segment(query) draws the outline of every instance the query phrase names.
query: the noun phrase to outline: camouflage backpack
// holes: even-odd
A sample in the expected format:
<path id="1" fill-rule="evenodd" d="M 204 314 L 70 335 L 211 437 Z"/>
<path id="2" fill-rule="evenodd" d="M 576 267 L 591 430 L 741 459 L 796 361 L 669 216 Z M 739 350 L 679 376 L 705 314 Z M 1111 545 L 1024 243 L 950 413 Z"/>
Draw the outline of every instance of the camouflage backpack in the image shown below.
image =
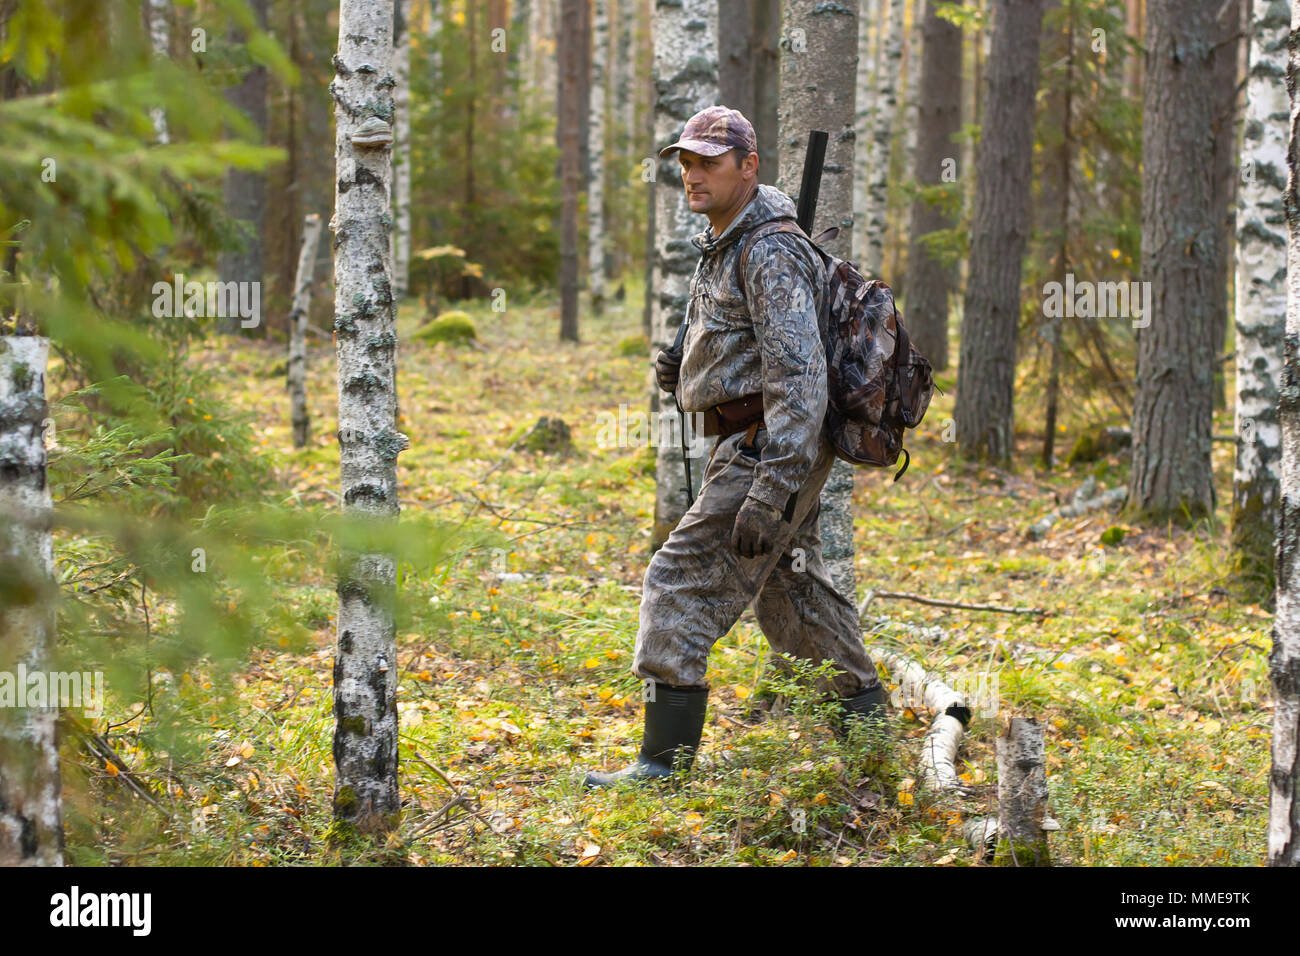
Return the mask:
<path id="1" fill-rule="evenodd" d="M 805 238 L 827 265 L 828 279 L 819 329 L 827 360 L 828 397 L 825 427 L 838 457 L 852 464 L 890 467 L 903 455 L 904 463 L 893 479 L 897 481 L 907 469 L 911 457 L 903 447 L 903 429 L 917 427 L 927 411 L 934 389 L 930 362 L 913 347 L 896 308 L 890 287 L 878 279 L 867 280 L 851 262 L 838 259 L 821 250 L 819 242 L 836 237 L 837 226 L 822 232 L 815 240 L 807 236 L 794 219 L 784 218 L 762 223 L 746 234 L 736 266 L 738 286 L 744 294 L 743 265 L 751 246 L 763 236 L 785 231 Z"/>

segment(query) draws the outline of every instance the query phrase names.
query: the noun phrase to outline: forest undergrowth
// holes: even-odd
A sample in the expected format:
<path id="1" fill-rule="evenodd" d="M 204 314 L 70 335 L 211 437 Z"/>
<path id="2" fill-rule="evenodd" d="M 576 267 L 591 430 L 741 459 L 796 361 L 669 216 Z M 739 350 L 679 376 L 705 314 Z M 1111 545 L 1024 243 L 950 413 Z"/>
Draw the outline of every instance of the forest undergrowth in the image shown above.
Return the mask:
<path id="1" fill-rule="evenodd" d="M 259 562 L 277 605 L 237 667 L 195 666 L 174 675 L 152 665 L 133 686 L 110 685 L 105 715 L 61 737 L 69 859 L 74 864 L 972 865 L 985 862 L 963 841 L 962 818 L 996 811 L 995 738 L 1000 717 L 1026 715 L 1045 722 L 1053 861 L 1062 865 L 1262 865 L 1269 759 L 1271 610 L 1240 597 L 1226 547 L 1232 444 L 1214 444 L 1219 523 L 1152 528 L 1125 524 L 1110 510 L 1062 520 L 1040 541 L 1025 532 L 1091 477 L 1104 489 L 1127 481 L 1127 453 L 1044 471 L 1035 460 L 1042 425 L 1022 415 L 1013 472 L 959 462 L 949 441 L 954 370 L 910 443 L 911 468 L 897 484 L 886 471 L 858 470 L 855 493 L 858 601 L 872 588 L 941 599 L 1042 609 L 1042 615 L 970 611 L 877 597 L 863 616 L 866 641 L 908 655 L 946 680 L 993 691 L 968 728 L 958 764 L 969 798 L 937 798 L 922 787 L 918 759 L 930 716 L 896 705 L 883 738 L 838 745 L 803 680 L 773 677 L 766 643 L 749 610 L 711 654 L 709 717 L 694 774 L 656 789 L 583 793 L 583 770 L 620 767 L 634 756 L 641 734 L 640 682 L 629 672 L 654 503 L 653 448 L 599 448 L 600 414 L 644 411 L 649 381 L 637 283 L 599 317 L 583 313 L 581 345 L 556 344 L 557 305 L 544 296 L 497 313 L 471 305 L 477 341 L 430 343 L 417 337 L 418 303 L 407 301 L 399 314 L 399 427 L 412 441 L 397 463 L 404 522 L 424 516 L 450 529 L 442 560 L 399 569 L 400 769 L 405 806 L 400 832 L 379 846 L 332 827 L 332 669 L 337 599 L 326 553 L 303 540 L 264 544 Z M 233 410 L 251 416 L 250 451 L 270 469 L 269 498 L 308 517 L 338 511 L 335 361 L 328 341 L 312 341 L 308 391 L 314 434 L 307 449 L 292 449 L 282 346 L 212 336 L 186 360 L 221 377 Z M 571 429 L 571 453 L 513 447 L 541 417 L 561 418 Z M 185 751 L 150 730 L 165 699 L 196 729 L 197 745 Z M 56 536 L 56 558 L 65 581 L 94 556 L 88 538 L 65 527 Z M 186 626 L 161 593 L 140 621 L 152 640 Z M 1064 416 L 1058 448 L 1067 448 L 1089 423 Z M 72 390 L 54 363 L 50 397 Z M 1231 411 L 1217 411 L 1216 433 L 1232 432 Z M 79 427 L 72 416 L 58 430 L 70 441 Z"/>

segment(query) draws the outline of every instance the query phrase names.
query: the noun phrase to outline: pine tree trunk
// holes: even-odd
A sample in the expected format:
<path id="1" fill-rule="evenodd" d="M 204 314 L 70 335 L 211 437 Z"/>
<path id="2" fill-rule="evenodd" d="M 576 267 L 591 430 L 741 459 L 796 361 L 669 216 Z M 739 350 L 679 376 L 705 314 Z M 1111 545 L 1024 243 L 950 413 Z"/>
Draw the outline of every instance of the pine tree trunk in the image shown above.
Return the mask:
<path id="1" fill-rule="evenodd" d="M 588 182 L 588 287 L 593 315 L 603 314 L 606 281 L 605 270 L 605 249 L 606 243 L 604 193 L 604 176 L 605 94 L 609 39 L 608 6 L 607 0 L 594 0 L 593 39 L 592 63 L 590 77 L 590 111 L 588 125 L 590 164 L 590 174 Z"/>
<path id="2" fill-rule="evenodd" d="M 1211 452 L 1214 364 L 1212 324 L 1218 314 L 1212 301 L 1225 290 L 1216 284 L 1220 221 L 1214 201 L 1214 144 L 1208 133 L 1218 97 L 1211 61 L 1211 41 L 1215 33 L 1210 6 L 1153 0 L 1148 4 L 1143 118 L 1142 273 L 1152 285 L 1145 328 L 1138 329 L 1137 383 L 1133 419 L 1133 453 L 1127 509 L 1156 521 L 1193 521 L 1214 511 Z"/>
<path id="3" fill-rule="evenodd" d="M 961 71 L 952 66 L 960 63 L 962 53 L 961 30 L 935 14 L 935 0 L 928 0 L 922 28 L 923 41 L 919 83 L 916 181 L 923 187 L 942 183 L 946 166 L 951 168 L 950 181 L 955 181 L 958 146 L 951 138 L 961 127 Z M 945 370 L 949 364 L 948 341 L 949 298 L 956 285 L 955 265 L 944 265 L 918 241 L 921 236 L 934 231 L 953 228 L 955 221 L 940 208 L 918 200 L 912 207 L 908 259 L 908 292 L 903 315 L 914 345 L 928 359 L 935 370 Z"/>
<path id="4" fill-rule="evenodd" d="M 557 133 L 560 145 L 561 183 L 561 268 L 560 272 L 561 318 L 559 337 L 562 341 L 578 341 L 578 194 L 581 162 L 580 131 L 584 118 L 581 112 L 580 71 L 583 59 L 579 45 L 581 38 L 582 0 L 561 0 L 561 16 L 558 35 L 560 74 Z"/>
<path id="5" fill-rule="evenodd" d="M 244 242 L 243 249 L 225 251 L 219 256 L 218 271 L 221 282 L 263 282 L 264 212 L 266 201 L 265 172 L 231 168 L 226 172 L 223 193 L 224 212 L 240 224 Z M 247 71 L 242 81 L 227 93 L 228 100 L 250 118 L 264 139 L 268 128 L 267 103 L 268 78 L 265 66 L 254 64 Z M 249 0 L 259 27 L 266 28 L 268 0 Z M 241 330 L 241 319 L 238 315 L 222 319 L 219 327 L 227 334 L 238 334 Z M 265 328 L 250 330 L 250 334 L 265 336 Z"/>
<path id="6" fill-rule="evenodd" d="M 1272 0 L 1254 0 L 1247 101 L 1242 148 L 1244 181 L 1239 185 L 1235 315 L 1236 331 L 1236 446 L 1232 514 L 1232 544 L 1241 561 L 1241 574 L 1258 592 L 1272 593 L 1274 540 L 1280 477 L 1281 437 L 1277 414 L 1278 390 L 1282 380 L 1282 347 L 1285 330 L 1287 265 L 1286 258 L 1286 223 L 1282 200 L 1286 188 L 1287 130 L 1284 119 L 1289 108 L 1285 84 L 1289 22 L 1285 7 Z"/>
<path id="7" fill-rule="evenodd" d="M 1033 139 L 1033 109 L 1037 89 L 1042 0 L 993 0 L 992 45 L 990 52 L 987 97 L 977 161 L 977 177 L 967 284 L 964 300 L 955 416 L 958 445 L 964 455 L 1009 463 L 1013 448 L 1013 390 L 1022 262 L 1030 226 L 1029 211 Z"/>
<path id="8" fill-rule="evenodd" d="M 685 314 L 689 296 L 689 282 L 698 260 L 698 251 L 689 241 L 704 225 L 689 208 L 681 178 L 681 168 L 676 154 L 660 159 L 656 150 L 677 140 L 691 115 L 718 102 L 716 1 L 684 0 L 678 6 L 657 5 L 653 25 L 655 87 L 657 91 L 653 145 L 656 165 L 655 200 L 655 258 L 651 355 L 671 345 Z M 660 441 L 657 447 L 656 503 L 650 550 L 659 548 L 688 509 L 681 442 Z M 676 416 L 676 407 L 668 393 L 660 393 L 650 377 L 652 421 L 657 428 L 659 411 Z M 690 459 L 693 490 L 701 488 L 704 460 L 702 456 Z"/>
<path id="9" fill-rule="evenodd" d="M 781 50 L 780 154 L 777 187 L 794 198 L 798 195 L 809 131 L 817 128 L 829 132 L 816 220 L 810 229 L 813 236 L 826 227 L 839 226 L 839 236 L 823 245 L 828 254 L 849 259 L 852 231 L 856 66 L 858 26 L 854 8 L 840 4 L 828 5 L 816 0 L 785 0 L 782 34 L 788 38 L 798 29 L 804 32 L 806 50 Z M 837 589 L 856 606 L 852 500 L 854 467 L 836 459 L 821 493 L 819 525 L 824 561 Z"/>
<path id="10" fill-rule="evenodd" d="M 411 0 L 395 0 L 394 43 L 392 67 L 396 85 L 393 92 L 395 114 L 393 175 L 394 227 L 392 234 L 394 269 L 394 299 L 399 301 L 407 295 L 410 254 L 411 213 L 410 82 L 410 26 Z"/>
<path id="11" fill-rule="evenodd" d="M 1277 550 L 1277 607 L 1269 666 L 1275 698 L 1271 749 L 1270 802 L 1267 843 L 1268 863 L 1272 866 L 1300 867 L 1300 577 L 1296 573 L 1296 563 L 1300 556 L 1300 5 L 1291 4 L 1286 85 L 1290 94 L 1287 166 L 1284 206 L 1288 226 L 1286 327 L 1283 376 L 1280 385 L 1280 412 L 1283 452 Z"/>
<path id="12" fill-rule="evenodd" d="M 1063 37 L 1044 37 L 1044 43 L 1050 43 L 1048 59 L 1053 61 L 1056 47 L 1061 46 L 1066 68 L 1062 87 L 1050 96 L 1054 106 L 1058 106 L 1061 126 L 1061 142 L 1053 161 L 1046 161 L 1042 184 L 1043 210 L 1045 231 L 1056 239 L 1053 256 L 1054 268 L 1053 280 L 1064 285 L 1072 265 L 1070 258 L 1070 227 L 1073 154 L 1072 108 L 1074 72 L 1074 8 L 1071 0 L 1066 0 L 1066 28 Z M 1051 469 L 1054 465 L 1060 383 L 1063 318 L 1058 314 L 1047 318 L 1046 334 L 1049 362 L 1044 419 L 1044 436 L 1041 457 L 1043 468 Z M 1047 0 L 1046 10 L 1059 6 L 1059 0 Z"/>
<path id="13" fill-rule="evenodd" d="M 305 447 L 309 440 L 310 424 L 306 396 L 306 332 L 309 319 L 316 250 L 322 224 L 319 216 L 313 213 L 305 217 L 296 275 L 292 310 L 289 324 L 291 334 L 288 365 L 288 387 L 290 395 L 293 438 L 295 447 Z"/>
<path id="14" fill-rule="evenodd" d="M 866 145 L 868 152 L 864 233 L 865 244 L 860 254 L 863 274 L 870 278 L 879 278 L 882 273 L 887 230 L 888 193 L 892 136 L 898 107 L 897 91 L 901 67 L 904 24 L 905 0 L 889 0 L 889 19 L 881 28 L 885 31 L 875 93 L 873 127 Z"/>
<path id="15" fill-rule="evenodd" d="M 50 340 L 32 333 L 0 336 L 0 583 L 0 674 L 48 674 L 54 657 L 57 595 L 51 532 L 52 506 L 48 484 L 44 434 L 48 411 L 44 387 Z M 56 715 L 55 707 L 0 706 L 0 866 L 62 866 L 63 841 Z"/>
<path id="16" fill-rule="evenodd" d="M 390 65 L 394 0 L 341 0 L 336 75 L 330 87 L 336 106 L 336 197 L 331 229 L 334 234 L 335 324 L 338 376 L 340 462 L 343 510 L 349 519 L 395 523 L 399 512 L 396 461 L 409 440 L 396 430 L 396 342 L 389 247 L 393 104 Z M 364 832 L 386 832 L 396 827 L 399 812 L 397 682 L 399 672 L 395 644 L 396 561 L 389 553 L 346 553 L 339 581 L 338 644 L 334 672 L 334 754 L 337 774 L 333 803 L 335 819 Z"/>
<path id="17" fill-rule="evenodd" d="M 1229 307 L 1230 282 L 1232 278 L 1236 229 L 1236 208 L 1239 159 L 1242 155 L 1237 143 L 1240 109 L 1240 60 L 1242 25 L 1241 0 L 1225 0 L 1213 10 L 1214 48 L 1211 60 L 1216 96 L 1214 119 L 1210 132 L 1214 146 L 1214 210 L 1219 226 L 1218 254 L 1216 259 L 1214 285 L 1219 290 L 1211 301 L 1215 312 L 1211 319 L 1212 347 L 1214 358 L 1214 408 L 1226 408 L 1226 387 L 1225 364 L 1217 359 L 1224 354 L 1227 328 L 1230 320 Z"/>

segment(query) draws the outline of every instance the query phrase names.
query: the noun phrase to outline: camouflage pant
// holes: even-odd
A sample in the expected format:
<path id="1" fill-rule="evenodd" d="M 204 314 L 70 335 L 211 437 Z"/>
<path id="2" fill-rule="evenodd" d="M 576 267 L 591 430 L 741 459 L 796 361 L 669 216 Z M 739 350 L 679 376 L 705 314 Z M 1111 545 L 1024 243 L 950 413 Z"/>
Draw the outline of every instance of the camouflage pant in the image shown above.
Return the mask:
<path id="1" fill-rule="evenodd" d="M 708 465 L 698 497 L 649 564 L 645 574 L 633 670 L 638 677 L 678 686 L 704 686 L 708 654 L 715 643 L 726 634 L 752 601 L 758 622 L 772 649 L 816 662 L 831 659 L 842 673 L 834 679 L 833 692 L 845 697 L 878 685 L 879 677 L 863 646 L 857 608 L 834 588 L 822 560 L 818 525 L 819 496 L 835 456 L 824 438 L 811 472 L 797 494 L 792 521 L 782 523 L 773 552 L 750 559 L 742 558 L 729 543 L 735 519 L 753 480 L 754 466 L 768 436 L 760 427 L 751 450 L 741 450 L 744 432 L 720 440 Z"/>

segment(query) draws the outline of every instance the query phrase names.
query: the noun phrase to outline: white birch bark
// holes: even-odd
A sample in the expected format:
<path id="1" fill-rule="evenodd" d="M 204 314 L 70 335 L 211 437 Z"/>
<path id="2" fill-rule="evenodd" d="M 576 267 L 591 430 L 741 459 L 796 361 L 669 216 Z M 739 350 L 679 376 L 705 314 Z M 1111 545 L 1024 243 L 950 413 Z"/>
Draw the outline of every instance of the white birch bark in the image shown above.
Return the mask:
<path id="1" fill-rule="evenodd" d="M 1280 382 L 1280 414 L 1282 430 L 1282 453 L 1281 500 L 1277 544 L 1277 600 L 1272 650 L 1269 659 L 1270 675 L 1275 695 L 1271 749 L 1270 804 L 1267 838 L 1268 863 L 1272 866 L 1300 866 L 1300 582 L 1295 565 L 1300 556 L 1300 383 L 1300 263 L 1300 164 L 1296 164 L 1300 143 L 1300 4 L 1291 5 L 1287 86 L 1291 92 L 1289 115 L 1288 177 L 1285 192 L 1285 209 L 1288 226 L 1285 373 Z"/>
<path id="2" fill-rule="evenodd" d="M 879 29 L 877 24 L 881 0 L 861 0 L 858 33 L 858 58 L 855 83 L 855 144 L 860 144 L 854 154 L 853 199 L 854 224 L 849 258 L 858 262 L 866 245 L 866 223 L 867 183 L 869 176 L 867 141 L 872 128 L 875 104 L 876 52 L 878 48 Z"/>
<path id="3" fill-rule="evenodd" d="M 395 0 L 394 40 L 392 70 L 396 85 L 393 90 L 395 116 L 394 129 L 393 172 L 394 227 L 391 237 L 394 266 L 393 295 L 399 302 L 407 293 L 410 253 L 411 211 L 410 207 L 411 187 L 410 168 L 411 160 L 410 137 L 410 28 L 411 0 Z"/>
<path id="4" fill-rule="evenodd" d="M 288 364 L 288 388 L 290 395 L 292 432 L 295 447 L 303 447 L 308 443 L 310 427 L 306 396 L 306 333 L 310 311 L 315 255 L 322 224 L 319 216 L 313 212 L 305 217 L 295 282 L 295 287 L 289 324 L 291 333 Z"/>
<path id="5" fill-rule="evenodd" d="M 588 182 L 588 287 L 592 312 L 597 315 L 602 314 L 605 294 L 605 272 L 604 157 L 606 70 L 609 37 L 608 0 L 594 0 L 592 61 L 590 80 L 588 130 L 590 176 Z"/>
<path id="6" fill-rule="evenodd" d="M 338 372 L 340 464 L 344 514 L 351 519 L 395 522 L 399 511 L 395 460 L 409 442 L 396 428 L 394 299 L 389 248 L 393 105 L 391 69 L 393 0 L 341 0 L 336 75 L 330 87 L 336 106 L 336 195 L 331 229 L 334 233 L 335 326 Z M 396 688 L 398 674 L 393 610 L 396 578 L 395 558 L 385 553 L 347 554 L 339 581 L 338 645 L 334 673 L 336 783 L 333 802 L 335 818 L 365 833 L 392 830 L 399 811 Z"/>
<path id="7" fill-rule="evenodd" d="M 1233 490 L 1232 533 L 1234 549 L 1247 561 L 1271 572 L 1281 454 L 1281 434 L 1276 410 L 1282 369 L 1282 346 L 1286 317 L 1286 224 L 1282 198 L 1285 191 L 1288 103 L 1285 81 L 1289 21 L 1285 6 L 1272 0 L 1254 0 L 1241 162 L 1243 175 L 1238 190 L 1235 297 L 1236 361 L 1236 453 Z"/>
<path id="8" fill-rule="evenodd" d="M 901 66 L 904 25 L 905 0 L 889 0 L 889 20 L 882 24 L 884 36 L 875 94 L 873 127 L 866 142 L 868 179 L 865 209 L 865 243 L 860 253 L 863 273 L 870 278 L 879 277 L 882 271 L 887 225 L 889 162 L 893 128 L 898 108 L 897 89 Z"/>
<path id="9" fill-rule="evenodd" d="M 1045 762 L 1043 724 L 1031 718 L 1011 717 L 1006 720 L 996 742 L 999 810 L 998 815 L 998 848 L 995 862 L 1001 865 L 1028 866 L 1047 866 L 1051 864 L 1046 834 L 1048 791 Z"/>
<path id="10" fill-rule="evenodd" d="M 689 284 L 700 254 L 689 239 L 703 228 L 700 217 L 689 209 L 681 178 L 681 168 L 675 153 L 661 160 L 656 151 L 678 139 L 691 115 L 719 102 L 716 3 L 709 0 L 684 0 L 677 6 L 656 6 L 652 19 L 655 88 L 662 92 L 654 100 L 654 141 L 651 156 L 655 165 L 655 255 L 651 356 L 673 343 L 679 324 L 683 321 L 689 296 Z M 678 440 L 661 440 L 657 447 L 656 505 L 651 548 L 661 545 L 685 513 L 687 502 L 681 444 Z M 677 418 L 676 406 L 670 393 L 660 393 L 650 373 L 652 423 L 657 425 L 661 408 L 669 418 Z M 697 494 L 702 484 L 704 455 L 691 457 L 692 488 Z"/>
<path id="11" fill-rule="evenodd" d="M 45 396 L 45 378 L 50 340 L 36 335 L 0 336 L 0 579 L 7 585 L 0 593 L 0 672 L 17 675 L 21 666 L 27 674 L 48 674 L 55 643 L 57 585 L 55 581 L 51 532 L 52 506 L 47 480 L 44 428 L 48 409 Z M 0 706 L 0 866 L 61 866 L 63 843 L 55 707 L 15 706 Z"/>
<path id="12" fill-rule="evenodd" d="M 911 0 L 910 7 L 911 22 L 906 31 L 906 71 L 904 105 L 902 121 L 902 135 L 905 169 L 916 169 L 916 152 L 921 71 L 923 42 L 921 32 L 925 3 L 935 0 Z"/>
<path id="13" fill-rule="evenodd" d="M 842 4 L 826 4 L 818 0 L 787 0 L 783 5 L 781 67 L 778 188 L 795 198 L 799 190 L 809 130 L 826 130 L 829 135 L 813 235 L 830 226 L 840 227 L 837 238 L 823 245 L 827 252 L 842 259 L 849 257 L 853 224 L 852 203 L 855 142 L 854 129 L 855 118 L 856 70 L 848 68 L 856 58 L 858 30 L 856 9 Z M 852 498 L 855 469 L 836 458 L 821 492 L 819 524 L 824 562 L 837 590 L 856 607 Z M 789 40 L 795 30 L 803 31 L 805 50 L 792 49 Z"/>
<path id="14" fill-rule="evenodd" d="M 169 53 L 169 26 L 167 16 L 168 0 L 148 0 L 148 24 L 153 52 L 157 57 L 166 58 Z M 155 133 L 155 141 L 162 146 L 170 143 L 170 137 L 165 112 L 162 107 L 155 107 L 149 110 Z"/>

